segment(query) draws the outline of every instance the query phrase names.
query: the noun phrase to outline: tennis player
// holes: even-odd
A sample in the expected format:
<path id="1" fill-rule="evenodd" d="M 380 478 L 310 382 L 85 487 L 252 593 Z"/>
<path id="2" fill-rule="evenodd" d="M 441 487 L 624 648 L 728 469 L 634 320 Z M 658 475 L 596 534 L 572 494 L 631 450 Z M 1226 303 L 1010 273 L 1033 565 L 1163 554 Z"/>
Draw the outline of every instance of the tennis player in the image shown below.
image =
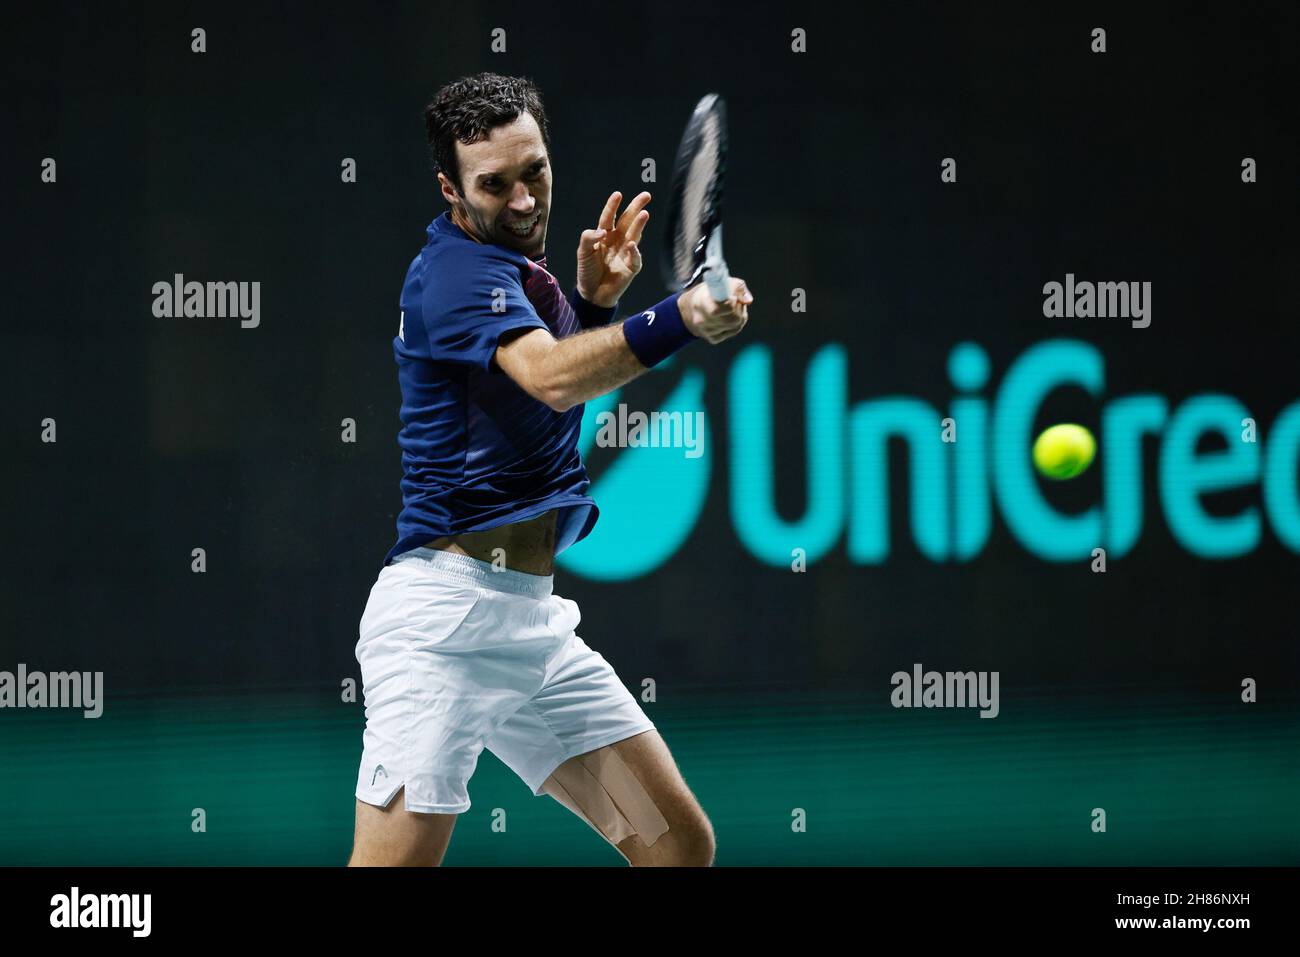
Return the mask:
<path id="1" fill-rule="evenodd" d="M 599 515 L 577 447 L 584 402 L 618 388 L 697 339 L 717 345 L 744 329 L 753 298 L 742 279 L 730 279 L 731 299 L 716 303 L 702 283 L 615 323 L 619 299 L 643 266 L 639 243 L 649 216 L 650 193 L 641 192 L 620 213 L 621 193 L 611 194 L 594 228 L 581 232 L 575 288 L 566 296 L 546 264 L 545 245 L 553 184 L 547 118 L 539 92 L 527 79 L 483 73 L 449 83 L 426 108 L 426 127 L 442 195 L 451 208 L 428 226 L 426 244 L 407 270 L 394 349 L 401 392 L 402 507 L 397 538 L 369 595 L 356 650 L 363 681 L 366 721 L 358 779 L 354 845 L 349 865 L 438 865 L 459 815 L 470 807 L 467 785 L 484 746 L 511 768 L 537 796 L 551 794 L 610 842 L 633 865 L 709 865 L 714 858 L 714 832 L 654 726 L 605 659 L 578 636 L 579 608 L 553 592 L 553 558 L 590 532 Z"/>

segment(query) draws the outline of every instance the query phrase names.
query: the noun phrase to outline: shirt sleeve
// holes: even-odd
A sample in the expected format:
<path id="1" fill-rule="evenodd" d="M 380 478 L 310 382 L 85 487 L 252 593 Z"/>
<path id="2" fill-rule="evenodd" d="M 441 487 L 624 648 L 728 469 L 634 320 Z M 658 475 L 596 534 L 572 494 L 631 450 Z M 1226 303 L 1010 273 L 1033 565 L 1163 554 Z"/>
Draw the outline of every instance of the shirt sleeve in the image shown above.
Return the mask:
<path id="1" fill-rule="evenodd" d="M 522 328 L 548 328 L 525 295 L 519 266 L 504 255 L 477 247 L 460 253 L 440 265 L 439 279 L 429 283 L 424 290 L 423 309 L 428 338 L 430 356 L 433 360 L 473 365 L 485 371 L 490 370 L 499 337 L 507 331 Z"/>

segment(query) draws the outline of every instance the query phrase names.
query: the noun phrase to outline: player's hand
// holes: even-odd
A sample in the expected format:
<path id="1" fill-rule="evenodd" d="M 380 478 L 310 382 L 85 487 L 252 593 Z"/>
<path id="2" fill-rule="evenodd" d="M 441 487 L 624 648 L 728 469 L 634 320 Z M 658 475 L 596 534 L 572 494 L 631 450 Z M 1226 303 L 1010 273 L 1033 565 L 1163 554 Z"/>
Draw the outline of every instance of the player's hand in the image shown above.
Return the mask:
<path id="1" fill-rule="evenodd" d="M 720 303 L 713 299 L 705 283 L 701 282 L 682 293 L 678 298 L 678 308 L 684 324 L 690 333 L 715 345 L 739 333 L 748 321 L 748 305 L 755 301 L 743 278 L 731 277 L 729 281 L 730 296 L 727 300 Z"/>
<path id="2" fill-rule="evenodd" d="M 650 214 L 643 208 L 650 202 L 651 194 L 643 191 L 633 199 L 621 216 L 615 217 L 623 195 L 616 190 L 608 199 L 600 216 L 597 228 L 585 230 L 581 235 L 577 255 L 577 290 L 590 303 L 605 308 L 615 305 L 642 267 L 642 257 L 638 245 Z"/>

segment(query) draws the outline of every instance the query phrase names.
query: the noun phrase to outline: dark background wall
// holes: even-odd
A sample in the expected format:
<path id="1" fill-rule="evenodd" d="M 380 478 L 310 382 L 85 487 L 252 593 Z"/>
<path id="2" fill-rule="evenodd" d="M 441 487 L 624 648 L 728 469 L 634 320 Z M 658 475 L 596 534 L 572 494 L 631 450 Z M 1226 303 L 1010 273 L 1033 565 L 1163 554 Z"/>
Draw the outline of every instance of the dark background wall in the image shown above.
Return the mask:
<path id="1" fill-rule="evenodd" d="M 1146 449 L 1147 519 L 1134 551 L 1098 576 L 1084 562 L 1046 563 L 1022 548 L 996 513 L 989 544 L 968 563 L 934 563 L 917 552 L 907 521 L 907 455 L 892 454 L 891 557 L 880 565 L 853 564 L 841 544 L 800 574 L 758 563 L 738 542 L 729 510 L 726 376 L 742 347 L 763 343 L 774 355 L 778 504 L 789 519 L 805 508 L 803 372 L 827 342 L 848 350 L 850 402 L 904 393 L 946 409 L 954 392 L 944 369 L 953 344 L 975 340 L 992 359 L 991 395 L 1007 366 L 1031 344 L 1062 335 L 1094 344 L 1106 358 L 1106 398 L 1152 390 L 1176 404 L 1200 391 L 1237 396 L 1267 431 L 1277 412 L 1298 398 L 1295 7 L 1186 4 L 1162 9 L 954 7 L 664 4 L 313 6 L 244 10 L 101 4 L 26 12 L 7 29 L 3 357 L 6 530 L 0 668 L 103 670 L 111 688 L 334 684 L 355 671 L 356 626 L 400 508 L 396 375 L 391 352 L 401 280 L 431 218 L 441 212 L 424 142 L 421 106 L 439 84 L 482 68 L 534 77 L 551 113 L 556 181 L 548 253 L 562 283 L 573 281 L 573 248 L 611 190 L 638 191 L 643 157 L 660 164 L 647 249 L 657 250 L 671 154 L 695 98 L 716 89 L 728 99 L 733 151 L 726 202 L 727 258 L 759 298 L 745 335 L 721 347 L 693 346 L 673 369 L 634 382 L 625 401 L 650 409 L 684 371 L 702 369 L 715 449 L 707 504 L 686 545 L 650 575 L 609 584 L 559 570 L 556 591 L 580 602 L 583 637 L 613 660 L 624 678 L 755 687 L 771 682 L 880 688 L 909 665 L 1000 670 L 1004 681 L 1068 688 L 1157 683 L 1234 688 L 1244 674 L 1295 687 L 1295 555 L 1266 530 L 1251 555 L 1215 562 L 1174 542 L 1157 501 L 1154 445 Z M 1153 325 L 1043 318 L 1041 286 L 1070 272 L 1081 278 L 1153 282 Z M 177 273 L 199 280 L 261 281 L 261 327 L 241 330 L 235 320 L 154 318 L 152 285 Z M 1039 422 L 1099 422 L 1099 402 L 1072 388 L 1052 396 Z M 1064 511 L 1085 509 L 1101 493 L 1097 467 L 1074 483 L 1045 490 Z M 1258 484 L 1207 499 L 1220 515 L 1261 503 Z M 628 298 L 633 307 L 663 296 L 652 258 Z M 596 484 L 615 453 L 600 448 L 588 460 Z M 1240 182 L 1243 156 L 1258 159 L 1259 182 Z M 958 183 L 940 183 L 939 162 L 957 158 Z M 1107 29 L 1108 53 L 1090 53 L 1090 30 Z M 58 183 L 40 182 L 42 158 L 57 159 Z M 208 572 L 191 573 L 191 548 L 207 549 Z M 493 28 L 507 30 L 508 53 L 489 52 Z M 191 28 L 207 30 L 207 53 L 191 53 Z M 356 158 L 358 182 L 340 182 L 342 158 Z M 358 442 L 339 441 L 342 418 L 356 419 Z M 790 311 L 792 288 L 807 290 L 808 312 Z M 794 27 L 807 29 L 807 53 L 790 52 Z M 57 420 L 57 444 L 40 441 L 44 418 Z"/>

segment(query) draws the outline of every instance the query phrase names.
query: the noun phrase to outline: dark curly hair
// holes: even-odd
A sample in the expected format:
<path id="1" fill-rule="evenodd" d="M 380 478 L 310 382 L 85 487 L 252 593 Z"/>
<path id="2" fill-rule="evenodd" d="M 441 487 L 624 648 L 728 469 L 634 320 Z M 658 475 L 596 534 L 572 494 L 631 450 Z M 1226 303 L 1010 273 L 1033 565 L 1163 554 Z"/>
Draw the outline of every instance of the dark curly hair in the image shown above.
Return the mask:
<path id="1" fill-rule="evenodd" d="M 442 87 L 425 108 L 426 131 L 435 171 L 444 173 L 462 193 L 461 172 L 455 146 L 457 140 L 468 145 L 486 138 L 492 129 L 513 122 L 526 110 L 537 122 L 548 154 L 550 150 L 548 121 L 540 93 L 530 79 L 484 72 L 456 80 Z"/>

